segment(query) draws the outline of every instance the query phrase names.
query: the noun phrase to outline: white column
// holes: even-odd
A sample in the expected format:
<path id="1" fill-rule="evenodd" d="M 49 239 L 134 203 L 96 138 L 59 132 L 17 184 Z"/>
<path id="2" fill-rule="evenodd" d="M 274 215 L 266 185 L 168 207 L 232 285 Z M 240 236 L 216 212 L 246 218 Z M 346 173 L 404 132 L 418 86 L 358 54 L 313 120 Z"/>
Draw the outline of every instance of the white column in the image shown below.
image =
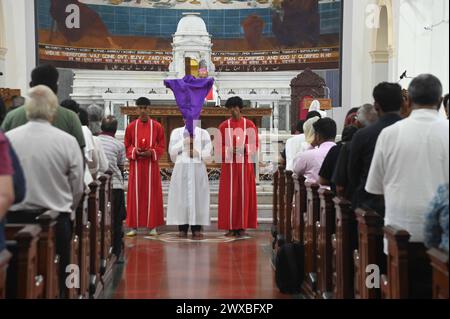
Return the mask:
<path id="1" fill-rule="evenodd" d="M 105 118 L 106 116 L 115 115 L 114 112 L 114 103 L 110 100 L 105 100 L 104 108 L 105 112 Z M 110 111 L 110 107 L 111 105 L 111 109 Z"/>
<path id="2" fill-rule="evenodd" d="M 277 133 L 279 129 L 279 102 L 273 102 L 273 110 L 274 116 L 273 127 Z"/>
<path id="3" fill-rule="evenodd" d="M 36 65 L 35 27 L 34 6 L 34 1 L 22 0 L 7 1 L 1 0 L 0 4 L 3 10 L 3 26 L 0 27 L 4 30 L 5 40 L 3 47 L 6 47 L 8 50 L 5 56 L 5 69 L 1 71 L 4 73 L 4 83 L 7 88 L 21 89 L 23 95 L 25 95 L 29 86 L 31 71 Z"/>
<path id="4" fill-rule="evenodd" d="M 5 64 L 5 60 L 7 51 L 6 46 L 6 38 L 5 25 L 3 11 L 3 5 L 2 0 L 0 0 L 0 72 L 3 73 L 3 76 L 0 76 L 0 87 L 5 87 L 6 85 L 5 77 L 6 75 Z"/>

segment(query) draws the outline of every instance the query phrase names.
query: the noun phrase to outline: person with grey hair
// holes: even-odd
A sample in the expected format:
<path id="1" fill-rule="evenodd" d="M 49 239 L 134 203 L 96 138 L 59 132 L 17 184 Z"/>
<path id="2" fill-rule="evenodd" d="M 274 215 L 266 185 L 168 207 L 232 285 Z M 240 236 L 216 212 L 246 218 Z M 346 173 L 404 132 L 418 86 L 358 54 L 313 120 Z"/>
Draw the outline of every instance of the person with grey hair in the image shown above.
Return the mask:
<path id="1" fill-rule="evenodd" d="M 378 119 L 379 118 L 378 113 L 374 105 L 370 104 L 363 104 L 358 110 L 357 115 L 356 124 L 359 128 L 363 128 L 375 123 Z"/>
<path id="2" fill-rule="evenodd" d="M 415 279 L 411 284 L 411 298 L 424 298 L 431 297 L 431 286 L 425 283 L 431 283 L 431 269 L 424 243 L 424 235 L 425 215 L 440 186 L 449 184 L 449 122 L 439 115 L 438 109 L 442 101 L 442 84 L 438 78 L 430 74 L 424 74 L 413 79 L 409 87 L 409 102 L 412 112 L 409 117 L 383 130 L 378 138 L 365 189 L 368 193 L 385 197 L 385 225 L 395 225 L 408 231 L 411 236 L 409 245 L 413 254 L 408 257 L 415 261 L 415 268 L 410 275 Z"/>
<path id="3" fill-rule="evenodd" d="M 101 127 L 102 121 L 104 117 L 104 109 L 98 105 L 94 103 L 87 108 L 89 124 L 89 128 L 94 136 L 97 136 L 102 132 Z"/>
<path id="4" fill-rule="evenodd" d="M 353 126 L 349 126 L 349 132 L 352 134 L 343 134 L 342 147 L 337 159 L 336 166 L 331 181 L 335 186 L 335 191 L 337 196 L 348 199 L 351 199 L 354 189 L 354 185 L 349 181 L 348 174 L 348 164 L 354 135 L 356 134 L 358 130 L 369 126 L 377 122 L 379 118 L 378 113 L 374 105 L 368 103 L 361 106 L 356 113 L 356 120 Z"/>
<path id="5" fill-rule="evenodd" d="M 26 179 L 26 191 L 25 199 L 20 203 L 11 207 L 10 212 L 7 217 L 9 223 L 33 223 L 36 217 L 49 209 L 60 213 L 57 221 L 55 237 L 56 241 L 56 252 L 60 257 L 60 282 L 61 296 L 65 297 L 65 275 L 66 266 L 70 263 L 71 249 L 71 238 L 73 231 L 73 214 L 82 196 L 84 190 L 83 175 L 83 160 L 77 140 L 67 133 L 51 125 L 59 108 L 57 97 L 47 86 L 39 85 L 30 89 L 25 106 L 25 110 L 28 122 L 25 124 L 6 133 L 20 160 Z"/>

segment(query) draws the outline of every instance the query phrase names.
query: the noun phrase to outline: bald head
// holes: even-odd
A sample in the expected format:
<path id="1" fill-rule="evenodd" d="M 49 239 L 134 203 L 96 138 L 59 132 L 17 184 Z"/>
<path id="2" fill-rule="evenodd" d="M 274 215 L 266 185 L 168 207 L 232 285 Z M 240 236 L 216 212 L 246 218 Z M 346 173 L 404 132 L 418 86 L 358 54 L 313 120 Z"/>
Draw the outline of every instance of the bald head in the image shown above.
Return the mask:
<path id="1" fill-rule="evenodd" d="M 410 102 L 414 108 L 427 108 L 438 109 L 442 101 L 442 97 L 443 91 L 442 85 L 439 79 L 433 75 L 429 74 L 423 74 L 413 79 L 409 86 L 408 92 L 409 94 Z"/>
<path id="2" fill-rule="evenodd" d="M 101 128 L 102 132 L 113 134 L 115 135 L 117 131 L 118 126 L 118 122 L 115 116 L 108 116 L 102 120 Z"/>
<path id="3" fill-rule="evenodd" d="M 374 123 L 378 120 L 378 114 L 374 105 L 370 104 L 365 104 L 359 108 L 357 112 L 357 119 L 361 126 L 366 127 Z"/>

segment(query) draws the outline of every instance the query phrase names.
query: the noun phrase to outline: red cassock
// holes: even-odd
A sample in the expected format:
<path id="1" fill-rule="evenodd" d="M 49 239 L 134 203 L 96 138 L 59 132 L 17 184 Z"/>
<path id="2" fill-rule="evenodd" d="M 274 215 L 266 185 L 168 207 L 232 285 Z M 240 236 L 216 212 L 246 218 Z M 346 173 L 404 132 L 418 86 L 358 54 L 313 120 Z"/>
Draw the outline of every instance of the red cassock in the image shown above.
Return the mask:
<path id="1" fill-rule="evenodd" d="M 258 130 L 252 121 L 243 117 L 239 120 L 230 119 L 222 123 L 219 128 L 222 135 L 222 161 L 219 191 L 218 228 L 222 230 L 237 230 L 242 229 L 257 228 L 257 205 L 256 184 L 254 167 L 256 160 L 259 145 L 258 136 Z M 235 154 L 232 153 L 231 144 L 245 149 L 245 155 Z"/>
<path id="2" fill-rule="evenodd" d="M 145 123 L 138 119 L 130 124 L 126 129 L 125 138 L 125 144 L 127 156 L 130 162 L 130 170 L 127 197 L 127 225 L 132 228 L 145 227 L 149 229 L 153 229 L 164 224 L 164 216 L 162 186 L 159 166 L 158 161 L 165 152 L 165 140 L 164 131 L 160 123 L 150 119 Z M 138 158 L 136 152 L 138 148 L 150 149 L 152 154 L 151 158 Z"/>

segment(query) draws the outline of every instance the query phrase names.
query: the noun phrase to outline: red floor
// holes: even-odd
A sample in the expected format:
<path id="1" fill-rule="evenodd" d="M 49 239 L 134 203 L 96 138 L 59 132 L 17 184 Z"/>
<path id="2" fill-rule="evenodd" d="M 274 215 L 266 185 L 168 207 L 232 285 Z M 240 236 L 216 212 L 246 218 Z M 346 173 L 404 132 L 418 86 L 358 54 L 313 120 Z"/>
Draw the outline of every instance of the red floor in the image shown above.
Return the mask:
<path id="1" fill-rule="evenodd" d="M 269 241 L 269 232 L 254 232 L 251 239 L 226 243 L 169 243 L 145 239 L 141 237 L 126 240 L 126 263 L 122 279 L 115 294 L 116 299 L 256 299 L 289 298 L 278 292 L 274 280 L 274 273 L 270 264 Z"/>

